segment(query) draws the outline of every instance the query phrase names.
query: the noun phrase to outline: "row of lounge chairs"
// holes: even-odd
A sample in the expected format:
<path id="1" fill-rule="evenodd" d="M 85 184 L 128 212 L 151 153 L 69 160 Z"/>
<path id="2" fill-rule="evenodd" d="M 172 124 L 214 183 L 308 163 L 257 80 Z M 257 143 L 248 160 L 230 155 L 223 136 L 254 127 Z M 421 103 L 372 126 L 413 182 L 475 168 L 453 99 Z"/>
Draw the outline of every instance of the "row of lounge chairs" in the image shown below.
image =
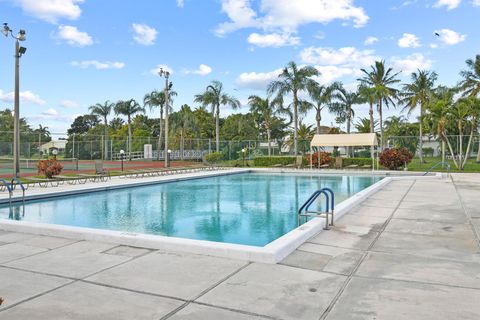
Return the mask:
<path id="1" fill-rule="evenodd" d="M 91 174 L 85 173 L 80 173 L 73 175 L 57 175 L 50 178 L 26 177 L 23 178 L 25 182 L 24 185 L 38 186 L 45 188 L 50 186 L 55 187 L 66 183 L 72 185 L 79 184 L 84 184 L 88 181 L 93 182 L 105 182 L 111 179 L 110 172 L 106 170 L 100 165 L 96 166 L 96 172 Z M 169 175 L 179 173 L 189 173 L 201 171 L 218 170 L 223 168 L 218 167 L 204 166 L 190 166 L 188 167 L 158 168 L 150 168 L 130 170 L 123 171 L 119 176 L 121 178 L 135 178 L 159 176 Z"/>

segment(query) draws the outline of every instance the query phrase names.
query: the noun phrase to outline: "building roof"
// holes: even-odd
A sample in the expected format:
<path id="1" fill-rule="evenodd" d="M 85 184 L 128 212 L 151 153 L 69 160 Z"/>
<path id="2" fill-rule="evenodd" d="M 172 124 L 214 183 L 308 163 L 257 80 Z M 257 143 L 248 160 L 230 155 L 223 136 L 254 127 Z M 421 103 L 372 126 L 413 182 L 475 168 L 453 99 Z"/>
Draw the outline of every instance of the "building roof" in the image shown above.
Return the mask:
<path id="1" fill-rule="evenodd" d="M 378 145 L 377 137 L 375 133 L 357 133 L 353 134 L 316 134 L 313 138 L 311 144 L 312 147 L 337 146 L 371 146 Z"/>

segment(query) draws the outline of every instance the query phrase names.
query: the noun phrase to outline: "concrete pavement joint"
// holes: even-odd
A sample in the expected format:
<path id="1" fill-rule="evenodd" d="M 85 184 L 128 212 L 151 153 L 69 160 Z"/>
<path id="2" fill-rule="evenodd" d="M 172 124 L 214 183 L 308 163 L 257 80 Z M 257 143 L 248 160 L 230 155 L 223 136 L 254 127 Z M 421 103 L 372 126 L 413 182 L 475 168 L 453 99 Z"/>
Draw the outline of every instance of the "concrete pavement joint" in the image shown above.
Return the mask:
<path id="1" fill-rule="evenodd" d="M 384 231 L 386 227 L 393 217 L 395 213 L 404 199 L 408 194 L 414 185 L 416 181 L 415 179 L 411 184 L 408 189 L 402 197 L 389 217 L 384 223 L 373 240 L 372 242 L 359 260 L 342 285 L 337 293 L 332 300 L 329 305 L 320 317 L 319 320 L 324 320 L 328 316 L 330 312 L 338 301 L 341 296 L 359 268 L 364 261 L 372 247 L 374 246 L 380 236 Z"/>

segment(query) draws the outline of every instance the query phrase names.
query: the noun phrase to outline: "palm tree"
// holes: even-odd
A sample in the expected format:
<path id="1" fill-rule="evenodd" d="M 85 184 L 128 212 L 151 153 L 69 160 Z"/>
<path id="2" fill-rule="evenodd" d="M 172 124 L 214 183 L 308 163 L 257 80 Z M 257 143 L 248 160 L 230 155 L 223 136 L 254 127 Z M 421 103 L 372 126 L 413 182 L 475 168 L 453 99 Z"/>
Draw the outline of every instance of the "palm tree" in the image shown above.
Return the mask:
<path id="1" fill-rule="evenodd" d="M 180 134 L 180 152 L 181 160 L 183 160 L 183 154 L 185 142 L 185 138 L 188 133 L 196 130 L 197 126 L 197 122 L 193 112 L 190 107 L 186 104 L 181 106 L 179 111 L 171 114 L 169 121 L 172 125 L 171 130 Z"/>
<path id="2" fill-rule="evenodd" d="M 383 124 L 383 104 L 388 107 L 390 104 L 394 105 L 393 99 L 397 98 L 398 90 L 392 87 L 392 85 L 401 81 L 396 78 L 399 73 L 393 73 L 393 68 L 385 68 L 385 61 L 376 61 L 374 66 L 371 66 L 371 70 L 361 69 L 364 75 L 363 78 L 358 79 L 361 83 L 363 85 L 373 89 L 375 93 L 377 105 L 377 109 L 379 113 L 380 135 L 380 145 L 382 149 L 384 144 L 383 131 L 384 133 Z"/>
<path id="3" fill-rule="evenodd" d="M 123 115 L 127 117 L 128 133 L 128 150 L 129 160 L 131 160 L 131 146 L 132 142 L 131 140 L 132 136 L 131 125 L 131 120 L 132 116 L 138 113 L 144 113 L 146 109 L 142 107 L 133 99 L 125 101 L 121 101 L 123 100 L 117 102 L 114 107 L 114 111 L 116 115 Z"/>
<path id="4" fill-rule="evenodd" d="M 342 84 L 339 82 L 335 82 L 329 85 L 321 85 L 316 82 L 311 82 L 307 87 L 307 91 L 310 97 L 314 102 L 310 104 L 311 108 L 315 109 L 316 115 L 315 117 L 317 126 L 316 133 L 320 134 L 321 115 L 321 111 L 326 107 L 331 107 L 332 100 L 335 96 L 335 92 L 338 91 L 342 88 Z"/>
<path id="5" fill-rule="evenodd" d="M 39 152 L 41 153 L 42 136 L 44 136 L 48 139 L 50 137 L 50 133 L 49 128 L 45 126 L 45 127 L 40 124 L 38 129 L 35 129 L 35 133 L 39 134 L 38 135 L 39 140 L 38 147 Z"/>
<path id="6" fill-rule="evenodd" d="M 298 128 L 298 118 L 299 98 L 298 96 L 300 92 L 305 90 L 309 87 L 314 86 L 315 81 L 310 77 L 317 76 L 320 74 L 318 70 L 311 66 L 306 66 L 299 69 L 294 61 L 290 61 L 279 76 L 279 79 L 272 82 L 268 85 L 267 91 L 269 95 L 277 93 L 277 97 L 282 98 L 291 93 L 293 96 L 294 134 L 294 151 L 296 156 L 298 152 L 298 136 L 297 132 Z"/>
<path id="7" fill-rule="evenodd" d="M 358 92 L 350 92 L 346 90 L 341 86 L 338 90 L 338 94 L 336 94 L 336 101 L 331 104 L 330 110 L 337 115 L 337 122 L 346 122 L 347 130 L 347 134 L 350 134 L 353 120 L 355 114 L 353 108 L 354 105 L 359 104 L 363 102 Z M 347 147 L 347 154 L 351 155 L 350 154 L 350 147 Z"/>
<path id="8" fill-rule="evenodd" d="M 434 84 L 438 76 L 435 72 L 424 70 L 416 70 L 418 71 L 411 74 L 411 83 L 403 85 L 403 89 L 400 95 L 402 99 L 400 101 L 408 110 L 409 115 L 418 106 L 420 106 L 419 129 L 419 152 L 420 162 L 423 163 L 423 121 L 426 108 L 432 96 Z"/>
<path id="9" fill-rule="evenodd" d="M 281 101 L 279 99 L 269 100 L 268 98 L 264 99 L 260 97 L 252 94 L 249 98 L 250 112 L 256 116 L 260 123 L 264 128 L 267 134 L 268 148 L 268 155 L 271 156 L 271 135 L 273 127 L 275 123 L 278 119 L 276 115 L 283 112 Z"/>
<path id="10" fill-rule="evenodd" d="M 298 130 L 293 132 L 293 137 L 295 137 L 295 133 L 297 134 L 297 138 L 301 141 L 300 146 L 301 151 L 304 155 L 308 150 L 310 145 L 310 141 L 311 141 L 316 131 L 313 127 L 313 125 L 308 125 L 304 124 L 300 119 L 299 123 Z M 290 139 L 288 144 L 291 145 L 292 137 L 292 135 L 290 135 Z"/>
<path id="11" fill-rule="evenodd" d="M 475 97 L 479 96 L 480 92 L 480 54 L 475 56 L 475 60 L 471 59 L 466 60 L 466 63 L 469 70 L 463 70 L 459 73 L 463 78 L 459 85 L 459 89 L 463 91 L 463 96 L 468 96 Z M 477 163 L 480 162 L 480 136 L 479 138 L 479 142 L 477 155 L 476 160 Z"/>
<path id="12" fill-rule="evenodd" d="M 220 148 L 220 127 L 219 123 L 220 119 L 220 105 L 230 105 L 233 109 L 240 108 L 240 103 L 238 99 L 223 92 L 223 84 L 219 81 L 213 80 L 211 84 L 207 86 L 205 92 L 195 95 L 194 102 L 200 103 L 204 106 L 210 105 L 212 109 L 212 112 L 215 116 L 215 124 L 216 146 L 216 152 L 219 152 Z"/>
<path id="13" fill-rule="evenodd" d="M 163 115 L 165 104 L 165 91 L 157 91 L 155 90 L 145 95 L 143 100 L 144 106 L 149 106 L 150 110 L 159 107 L 159 133 L 157 145 L 157 160 L 160 160 L 160 153 L 162 142 L 162 137 L 163 131 L 162 127 L 163 123 Z M 169 104 L 169 108 L 171 108 L 174 96 L 178 96 L 176 92 L 172 90 L 169 90 L 168 98 Z"/>
<path id="14" fill-rule="evenodd" d="M 114 106 L 114 104 L 107 100 L 102 104 L 98 103 L 94 105 L 89 107 L 91 114 L 95 115 L 102 118 L 104 122 L 104 141 L 103 139 L 104 147 L 104 152 L 103 159 L 106 160 L 108 153 L 108 147 L 107 143 L 108 135 L 108 121 L 107 116 L 111 113 L 112 109 Z"/>
<path id="15" fill-rule="evenodd" d="M 375 121 L 373 122 L 373 126 L 371 126 L 371 120 L 368 118 L 362 118 L 353 125 L 358 133 L 371 133 L 372 127 L 375 128 L 377 127 L 378 123 L 379 122 Z"/>

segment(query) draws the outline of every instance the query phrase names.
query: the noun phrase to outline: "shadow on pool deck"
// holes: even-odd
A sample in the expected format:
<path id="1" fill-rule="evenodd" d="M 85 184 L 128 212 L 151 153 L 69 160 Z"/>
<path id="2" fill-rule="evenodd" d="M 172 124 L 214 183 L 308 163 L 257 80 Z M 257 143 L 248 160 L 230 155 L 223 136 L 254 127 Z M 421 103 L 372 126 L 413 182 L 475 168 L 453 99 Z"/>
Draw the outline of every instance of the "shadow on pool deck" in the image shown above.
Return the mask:
<path id="1" fill-rule="evenodd" d="M 480 231 L 480 174 L 453 174 L 453 180 L 410 180 L 394 181 L 337 222 L 333 230 L 315 236 L 279 264 L 271 265 L 182 253 L 166 252 L 99 243 L 0 231 L 0 296 L 6 300 L 0 308 L 0 319 L 262 319 L 480 319 L 480 256 L 478 235 Z"/>

